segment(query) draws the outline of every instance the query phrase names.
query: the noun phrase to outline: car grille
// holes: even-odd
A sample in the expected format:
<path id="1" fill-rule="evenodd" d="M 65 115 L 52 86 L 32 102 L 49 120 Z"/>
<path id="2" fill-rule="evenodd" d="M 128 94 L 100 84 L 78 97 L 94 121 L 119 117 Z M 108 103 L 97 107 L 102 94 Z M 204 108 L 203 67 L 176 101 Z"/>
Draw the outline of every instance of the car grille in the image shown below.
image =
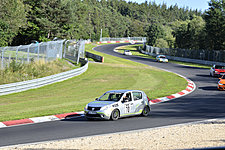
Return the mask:
<path id="1" fill-rule="evenodd" d="M 101 118 L 101 115 L 99 114 L 86 114 L 87 117 L 97 117 Z"/>
<path id="2" fill-rule="evenodd" d="M 88 106 L 88 110 L 95 111 L 100 110 L 102 108 L 100 107 L 92 107 Z"/>

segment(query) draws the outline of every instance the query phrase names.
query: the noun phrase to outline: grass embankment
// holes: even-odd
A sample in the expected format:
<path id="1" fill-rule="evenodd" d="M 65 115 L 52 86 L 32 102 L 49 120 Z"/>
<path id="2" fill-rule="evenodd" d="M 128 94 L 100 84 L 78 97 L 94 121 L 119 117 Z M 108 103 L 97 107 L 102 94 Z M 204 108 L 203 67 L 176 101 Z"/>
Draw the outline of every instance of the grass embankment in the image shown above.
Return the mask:
<path id="1" fill-rule="evenodd" d="M 45 62 L 45 60 L 35 61 L 30 61 L 32 62 L 28 64 L 16 63 L 14 60 L 3 70 L 0 69 L 0 86 L 1 84 L 5 84 L 23 81 L 30 80 L 43 77 L 48 76 L 59 73 L 63 72 L 76 68 L 76 67 L 69 64 L 65 60 L 59 59 L 56 60 L 48 62 Z"/>
<path id="2" fill-rule="evenodd" d="M 155 57 L 140 53 L 141 52 L 137 51 L 137 48 L 140 46 L 144 46 L 141 44 L 139 45 L 135 45 L 123 46 L 116 49 L 118 51 L 116 52 L 123 53 L 125 49 L 126 50 L 130 50 L 132 52 L 132 56 L 133 55 L 145 58 L 154 59 L 155 61 Z M 202 68 L 210 69 L 211 66 L 198 64 L 186 62 L 177 61 L 173 60 L 169 60 L 170 63 L 172 63 L 188 66 Z"/>
<path id="3" fill-rule="evenodd" d="M 86 50 L 104 57 L 105 63 L 90 63 L 87 71 L 81 75 L 59 83 L 57 83 L 40 88 L 19 93 L 4 96 L 0 96 L 0 121 L 19 119 L 32 117 L 41 116 L 64 113 L 76 111 L 82 111 L 85 105 L 108 90 L 123 89 L 136 89 L 145 91 L 151 100 L 152 99 L 178 92 L 186 88 L 187 84 L 186 80 L 176 75 L 153 68 L 142 64 L 96 52 L 91 49 L 97 45 L 90 45 L 86 45 Z"/>

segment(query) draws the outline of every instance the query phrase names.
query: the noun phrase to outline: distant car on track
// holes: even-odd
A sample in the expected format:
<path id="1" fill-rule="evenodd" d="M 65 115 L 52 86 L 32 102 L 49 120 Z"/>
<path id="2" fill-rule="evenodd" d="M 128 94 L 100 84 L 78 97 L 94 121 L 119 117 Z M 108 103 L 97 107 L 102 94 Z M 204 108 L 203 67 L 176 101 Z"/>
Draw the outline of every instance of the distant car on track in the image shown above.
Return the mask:
<path id="1" fill-rule="evenodd" d="M 116 120 L 122 117 L 124 117 L 138 115 L 148 116 L 150 112 L 151 108 L 150 105 L 150 101 L 147 96 L 143 91 L 137 90 L 112 90 L 114 91 L 109 91 L 105 93 L 94 101 L 88 103 L 84 109 L 84 113 L 86 118 L 89 120 L 95 119 Z"/>
<path id="2" fill-rule="evenodd" d="M 217 65 L 213 65 L 210 70 L 210 76 L 217 77 L 225 75 L 225 66 Z"/>
<path id="3" fill-rule="evenodd" d="M 127 55 L 132 55 L 131 51 L 129 50 L 124 50 L 124 53 L 122 54 Z"/>
<path id="4" fill-rule="evenodd" d="M 156 61 L 159 62 L 164 62 L 168 63 L 168 60 L 165 55 L 159 55 L 156 57 Z"/>
<path id="5" fill-rule="evenodd" d="M 225 75 L 223 75 L 220 79 L 220 81 L 218 83 L 218 89 L 221 90 L 225 90 Z"/>

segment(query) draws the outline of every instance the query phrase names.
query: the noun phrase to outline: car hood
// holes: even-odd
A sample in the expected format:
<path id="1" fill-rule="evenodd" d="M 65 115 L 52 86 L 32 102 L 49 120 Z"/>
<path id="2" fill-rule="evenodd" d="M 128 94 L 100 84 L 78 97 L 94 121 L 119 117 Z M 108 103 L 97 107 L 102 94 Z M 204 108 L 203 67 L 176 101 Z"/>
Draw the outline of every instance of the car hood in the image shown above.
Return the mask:
<path id="1" fill-rule="evenodd" d="M 221 72 L 225 72 L 225 69 L 215 69 L 215 71 Z"/>
<path id="2" fill-rule="evenodd" d="M 94 101 L 89 103 L 88 102 L 88 106 L 93 107 L 102 107 L 108 105 L 110 105 L 116 102 L 112 101 Z"/>

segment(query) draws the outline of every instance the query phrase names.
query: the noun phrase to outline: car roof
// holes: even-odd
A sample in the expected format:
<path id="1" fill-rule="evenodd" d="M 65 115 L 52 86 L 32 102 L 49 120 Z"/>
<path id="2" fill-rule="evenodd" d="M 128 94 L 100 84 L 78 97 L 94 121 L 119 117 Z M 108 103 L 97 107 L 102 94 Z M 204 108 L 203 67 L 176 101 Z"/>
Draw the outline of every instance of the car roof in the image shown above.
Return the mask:
<path id="1" fill-rule="evenodd" d="M 121 93 L 132 92 L 143 92 L 139 90 L 111 90 L 106 92 L 107 93 L 115 93 L 113 92 L 117 93 Z"/>

